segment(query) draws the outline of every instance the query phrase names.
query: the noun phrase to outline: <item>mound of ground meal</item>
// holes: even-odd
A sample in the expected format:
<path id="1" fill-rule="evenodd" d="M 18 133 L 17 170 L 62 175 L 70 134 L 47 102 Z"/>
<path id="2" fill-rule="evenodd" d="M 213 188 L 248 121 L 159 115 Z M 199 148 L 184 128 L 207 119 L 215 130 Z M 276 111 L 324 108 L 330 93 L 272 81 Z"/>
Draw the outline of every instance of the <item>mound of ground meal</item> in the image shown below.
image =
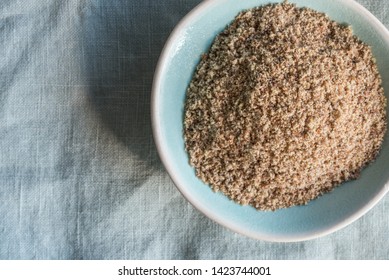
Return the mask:
<path id="1" fill-rule="evenodd" d="M 381 84 L 381 79 L 370 47 L 353 35 L 351 28 L 332 21 L 325 14 L 284 2 L 260 7 L 241 12 L 227 28 L 216 37 L 208 53 L 203 55 L 187 91 L 184 121 L 184 133 L 186 149 L 198 176 L 215 191 L 220 191 L 236 202 L 263 210 L 271 210 L 305 204 L 345 181 L 358 178 L 362 168 L 375 159 L 380 149 L 386 129 L 386 101 Z"/>

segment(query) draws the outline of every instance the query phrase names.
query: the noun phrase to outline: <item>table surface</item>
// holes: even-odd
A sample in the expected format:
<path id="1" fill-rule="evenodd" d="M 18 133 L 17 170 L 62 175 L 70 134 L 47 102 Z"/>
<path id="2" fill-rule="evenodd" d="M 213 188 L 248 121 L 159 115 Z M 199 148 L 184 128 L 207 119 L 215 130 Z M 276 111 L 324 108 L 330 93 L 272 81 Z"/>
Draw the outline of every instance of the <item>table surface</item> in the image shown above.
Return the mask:
<path id="1" fill-rule="evenodd" d="M 37 0 L 32 1 L 2 0 L 0 6 L 0 214 L 0 259 L 389 259 L 389 199 L 388 195 L 366 215 L 347 227 L 327 236 L 310 241 L 291 243 L 272 243 L 254 240 L 232 232 L 206 218 L 191 206 L 176 189 L 160 162 L 152 139 L 150 119 L 150 95 L 153 72 L 162 48 L 169 34 L 180 19 L 201 1 L 197 0 L 178 1 L 174 0 L 81 1 Z M 389 28 L 389 1 L 357 0 Z"/>

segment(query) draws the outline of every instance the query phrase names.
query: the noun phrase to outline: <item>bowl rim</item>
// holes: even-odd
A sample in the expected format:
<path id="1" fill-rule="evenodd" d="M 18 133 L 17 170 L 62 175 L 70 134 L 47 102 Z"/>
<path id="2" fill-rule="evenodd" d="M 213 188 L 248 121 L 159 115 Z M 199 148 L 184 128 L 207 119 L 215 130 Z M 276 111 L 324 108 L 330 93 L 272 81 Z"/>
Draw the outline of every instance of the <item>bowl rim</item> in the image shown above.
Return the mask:
<path id="1" fill-rule="evenodd" d="M 385 183 L 381 190 L 365 205 L 357 211 L 345 218 L 321 230 L 321 229 L 288 237 L 283 236 L 281 237 L 261 233 L 240 227 L 225 219 L 220 218 L 193 198 L 188 190 L 182 185 L 177 177 L 169 160 L 169 156 L 161 143 L 162 128 L 158 126 L 158 117 L 160 110 L 157 100 L 160 92 L 161 83 L 163 78 L 162 74 L 167 66 L 170 53 L 173 49 L 174 44 L 179 38 L 182 30 L 194 20 L 197 16 L 222 0 L 203 0 L 183 17 L 174 28 L 167 39 L 159 57 L 154 74 L 151 92 L 151 114 L 152 136 L 160 158 L 169 176 L 176 187 L 189 203 L 193 205 L 198 211 L 213 221 L 236 233 L 258 240 L 273 242 L 297 242 L 311 240 L 328 235 L 349 225 L 363 216 L 377 204 L 389 191 L 389 181 Z M 389 45 L 389 31 L 373 14 L 360 4 L 354 0 L 336 0 L 336 1 L 345 3 L 349 8 L 368 19 L 384 37 L 385 42 Z"/>

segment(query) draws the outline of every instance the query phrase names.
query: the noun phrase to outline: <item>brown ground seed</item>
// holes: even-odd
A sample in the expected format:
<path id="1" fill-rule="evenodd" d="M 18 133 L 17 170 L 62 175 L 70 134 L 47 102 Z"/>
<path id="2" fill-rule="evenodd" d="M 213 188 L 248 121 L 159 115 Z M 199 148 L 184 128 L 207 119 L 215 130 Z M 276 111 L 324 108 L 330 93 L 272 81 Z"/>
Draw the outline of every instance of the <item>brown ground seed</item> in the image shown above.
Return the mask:
<path id="1" fill-rule="evenodd" d="M 386 102 L 379 74 L 370 48 L 353 35 L 351 29 L 330 20 L 325 14 L 284 2 L 255 8 L 240 13 L 230 25 L 216 38 L 207 54 L 203 55 L 188 89 L 185 107 L 184 132 L 186 148 L 198 176 L 216 191 L 221 191 L 233 200 L 241 204 L 249 204 L 260 210 L 271 210 L 305 204 L 345 181 L 357 178 L 362 168 L 375 159 L 381 146 L 386 129 Z"/>

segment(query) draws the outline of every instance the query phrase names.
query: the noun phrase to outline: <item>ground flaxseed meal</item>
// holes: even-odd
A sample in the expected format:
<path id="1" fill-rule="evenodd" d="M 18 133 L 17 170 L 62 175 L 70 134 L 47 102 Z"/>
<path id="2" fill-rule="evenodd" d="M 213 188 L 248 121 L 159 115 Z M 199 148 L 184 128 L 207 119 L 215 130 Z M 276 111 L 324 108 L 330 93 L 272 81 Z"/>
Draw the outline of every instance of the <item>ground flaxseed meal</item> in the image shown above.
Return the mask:
<path id="1" fill-rule="evenodd" d="M 350 28 L 330 20 L 326 15 L 307 8 L 299 8 L 292 4 L 286 2 L 259 7 L 241 12 L 227 28 L 217 36 L 208 53 L 203 55 L 187 91 L 184 122 L 185 145 L 198 177 L 217 191 L 221 191 L 233 200 L 241 204 L 248 204 L 262 210 L 271 210 L 304 204 L 345 181 L 357 178 L 362 168 L 375 159 L 381 146 L 386 129 L 386 103 L 380 77 L 370 48 L 353 35 Z"/>

